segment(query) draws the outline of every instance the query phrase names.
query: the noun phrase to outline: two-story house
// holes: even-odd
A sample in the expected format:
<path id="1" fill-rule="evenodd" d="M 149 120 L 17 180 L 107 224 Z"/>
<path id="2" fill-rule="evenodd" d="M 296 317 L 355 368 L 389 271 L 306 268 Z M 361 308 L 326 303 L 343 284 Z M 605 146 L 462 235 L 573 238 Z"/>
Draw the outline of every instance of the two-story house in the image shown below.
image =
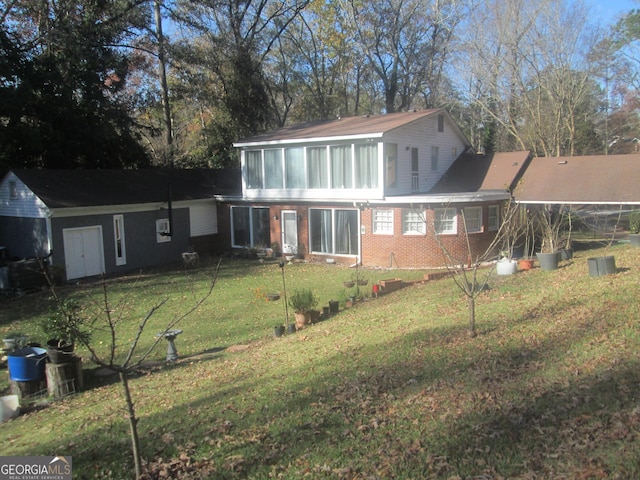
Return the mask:
<path id="1" fill-rule="evenodd" d="M 284 253 L 296 254 L 320 261 L 324 259 L 350 264 L 359 262 L 366 266 L 395 267 L 401 268 L 439 266 L 443 264 L 442 245 L 464 258 L 468 248 L 462 218 L 466 218 L 466 230 L 474 253 L 484 249 L 494 237 L 500 222 L 500 208 L 529 157 L 529 152 L 482 157 L 469 154 L 470 144 L 445 109 L 353 117 L 290 126 L 239 141 L 233 145 L 241 149 L 242 198 L 230 199 L 231 247 L 267 247 L 277 242 Z M 472 177 L 474 182 L 460 183 L 444 177 L 455 162 L 460 162 L 461 178 Z"/>

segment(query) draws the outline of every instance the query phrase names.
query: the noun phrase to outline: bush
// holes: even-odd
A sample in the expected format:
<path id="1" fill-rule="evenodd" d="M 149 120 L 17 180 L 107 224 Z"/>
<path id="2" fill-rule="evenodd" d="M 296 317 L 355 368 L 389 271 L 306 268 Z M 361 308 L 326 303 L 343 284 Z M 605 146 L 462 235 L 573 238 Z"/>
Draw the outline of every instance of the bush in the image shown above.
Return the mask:
<path id="1" fill-rule="evenodd" d="M 303 289 L 301 290 L 296 290 L 289 298 L 289 305 L 293 308 L 296 313 L 304 313 L 309 311 L 313 309 L 317 304 L 318 300 L 310 289 Z"/>

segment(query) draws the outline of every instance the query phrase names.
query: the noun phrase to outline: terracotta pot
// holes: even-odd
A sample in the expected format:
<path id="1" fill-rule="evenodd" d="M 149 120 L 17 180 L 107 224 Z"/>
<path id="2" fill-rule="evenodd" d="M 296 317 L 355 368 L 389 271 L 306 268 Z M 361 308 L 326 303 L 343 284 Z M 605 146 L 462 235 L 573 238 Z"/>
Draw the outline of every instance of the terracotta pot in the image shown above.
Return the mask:
<path id="1" fill-rule="evenodd" d="M 534 264 L 534 260 L 532 259 L 520 259 L 518 263 L 518 266 L 520 270 L 529 270 L 533 268 Z"/>

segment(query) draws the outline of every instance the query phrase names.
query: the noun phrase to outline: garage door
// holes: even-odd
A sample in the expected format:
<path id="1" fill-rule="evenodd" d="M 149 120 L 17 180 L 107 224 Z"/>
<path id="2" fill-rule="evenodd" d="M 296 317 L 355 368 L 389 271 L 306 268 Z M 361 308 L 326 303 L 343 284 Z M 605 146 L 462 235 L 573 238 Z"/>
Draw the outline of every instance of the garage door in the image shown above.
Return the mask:
<path id="1" fill-rule="evenodd" d="M 68 280 L 102 274 L 104 271 L 104 259 L 102 239 L 102 226 L 94 226 L 81 228 L 67 229 L 63 230 L 65 261 L 66 272 Z"/>

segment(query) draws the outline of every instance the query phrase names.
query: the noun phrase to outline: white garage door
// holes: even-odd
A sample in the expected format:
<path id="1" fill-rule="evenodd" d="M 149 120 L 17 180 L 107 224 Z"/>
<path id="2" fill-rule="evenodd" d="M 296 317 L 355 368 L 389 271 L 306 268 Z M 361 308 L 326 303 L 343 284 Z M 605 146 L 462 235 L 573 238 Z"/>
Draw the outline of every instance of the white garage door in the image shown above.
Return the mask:
<path id="1" fill-rule="evenodd" d="M 104 259 L 102 239 L 102 226 L 94 226 L 81 228 L 67 229 L 63 230 L 64 248 L 67 279 L 68 280 L 102 274 L 104 271 Z"/>

